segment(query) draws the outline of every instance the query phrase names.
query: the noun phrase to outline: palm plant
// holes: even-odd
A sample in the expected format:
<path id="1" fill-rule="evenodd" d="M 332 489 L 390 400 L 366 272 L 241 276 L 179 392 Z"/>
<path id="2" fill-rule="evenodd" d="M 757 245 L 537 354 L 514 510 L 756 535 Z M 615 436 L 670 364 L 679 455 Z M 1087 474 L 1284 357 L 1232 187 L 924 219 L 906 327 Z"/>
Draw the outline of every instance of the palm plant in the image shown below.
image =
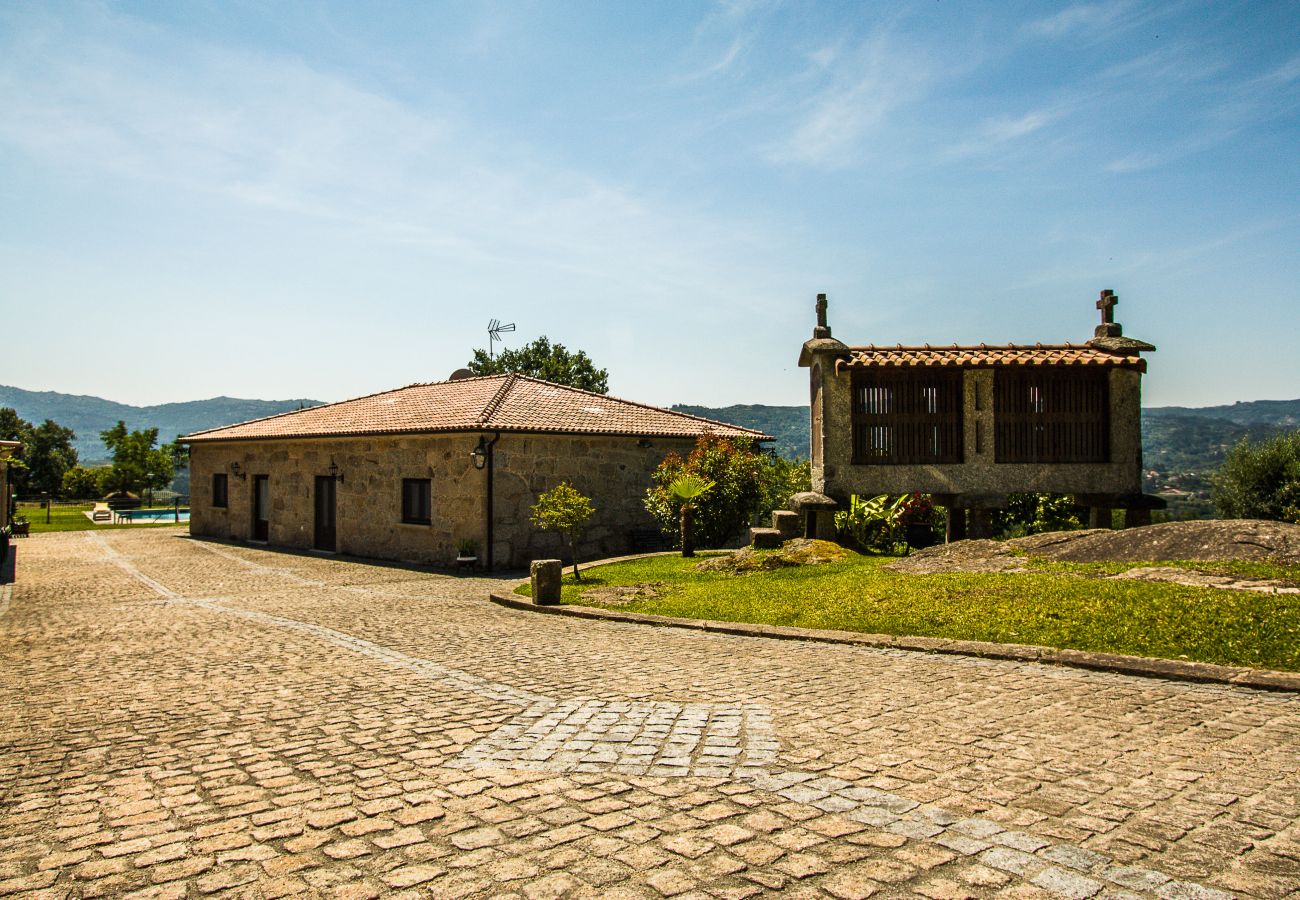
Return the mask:
<path id="1" fill-rule="evenodd" d="M 680 503 L 680 534 L 683 557 L 694 557 L 694 551 L 692 529 L 692 515 L 694 511 L 694 501 L 714 487 L 714 483 L 693 474 L 683 474 L 674 479 L 667 487 L 668 494 L 675 501 Z"/>

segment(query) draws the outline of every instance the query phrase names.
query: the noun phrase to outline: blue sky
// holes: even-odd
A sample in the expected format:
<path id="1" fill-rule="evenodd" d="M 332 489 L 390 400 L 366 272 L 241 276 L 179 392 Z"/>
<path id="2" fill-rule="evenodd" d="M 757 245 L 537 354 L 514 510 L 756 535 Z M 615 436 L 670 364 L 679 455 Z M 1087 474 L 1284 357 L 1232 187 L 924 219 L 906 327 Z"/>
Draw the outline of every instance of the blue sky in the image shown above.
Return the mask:
<path id="1" fill-rule="evenodd" d="M 518 324 L 507 347 L 545 334 L 608 367 L 612 393 L 649 403 L 803 403 L 808 394 L 797 351 L 812 329 L 814 294 L 827 291 L 834 334 L 849 344 L 1087 340 L 1097 320 L 1097 291 L 1115 289 L 1125 333 L 1158 344 L 1144 388 L 1148 406 L 1300 397 L 1300 6 L 1293 2 L 913 3 L 308 3 L 212 2 L 3 4 L 0 9 L 0 382 L 145 404 L 217 396 L 338 399 L 446 376 L 485 343 L 489 318 Z"/>

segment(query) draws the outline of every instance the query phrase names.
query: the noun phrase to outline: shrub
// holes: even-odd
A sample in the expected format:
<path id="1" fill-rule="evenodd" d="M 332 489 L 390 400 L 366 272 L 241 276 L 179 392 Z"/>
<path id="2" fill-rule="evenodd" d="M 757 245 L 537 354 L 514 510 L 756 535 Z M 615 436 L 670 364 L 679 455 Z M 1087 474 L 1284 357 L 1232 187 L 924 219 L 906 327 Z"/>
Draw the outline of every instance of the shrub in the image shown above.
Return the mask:
<path id="1" fill-rule="evenodd" d="M 811 465 L 808 460 L 792 461 L 773 454 L 764 454 L 760 475 L 762 486 L 762 496 L 755 520 L 756 524 L 764 525 L 769 523 L 771 513 L 776 510 L 789 509 L 788 501 L 794 494 L 811 490 Z"/>
<path id="2" fill-rule="evenodd" d="M 867 553 L 902 554 L 907 552 L 907 544 L 902 538 L 903 519 L 913 495 L 903 495 L 892 500 L 885 494 L 866 500 L 855 494 L 850 497 L 849 509 L 838 511 L 833 518 L 840 537 Z"/>
<path id="3" fill-rule="evenodd" d="M 1029 493 L 1011 493 L 1007 509 L 997 511 L 993 518 L 994 529 L 1005 539 L 1055 531 L 1077 530 L 1083 527 L 1075 499 L 1071 494 Z"/>
<path id="4" fill-rule="evenodd" d="M 1290 434 L 1279 435 L 1253 445 L 1246 436 L 1228 452 L 1220 471 L 1213 477 L 1211 497 L 1220 514 L 1227 518 L 1255 518 L 1300 523 L 1300 429 Z"/>
<path id="5" fill-rule="evenodd" d="M 653 485 L 647 492 L 644 506 L 657 521 L 665 534 L 671 534 L 679 529 L 681 502 L 673 498 L 669 486 L 682 475 L 691 475 L 714 483 L 714 487 L 694 501 L 695 535 L 704 546 L 715 547 L 725 545 L 750 523 L 763 503 L 765 462 L 762 454 L 755 450 L 753 441 L 747 438 L 726 438 L 705 434 L 700 437 L 690 455 L 684 459 L 676 453 L 669 453 L 651 475 Z"/>

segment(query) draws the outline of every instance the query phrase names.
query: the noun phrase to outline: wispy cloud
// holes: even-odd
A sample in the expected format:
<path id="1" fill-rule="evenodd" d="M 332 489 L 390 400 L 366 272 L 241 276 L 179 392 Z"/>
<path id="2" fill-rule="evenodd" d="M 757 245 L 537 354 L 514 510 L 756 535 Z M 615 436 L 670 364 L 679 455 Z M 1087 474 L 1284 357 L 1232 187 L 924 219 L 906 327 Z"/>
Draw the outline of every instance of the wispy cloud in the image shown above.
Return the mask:
<path id="1" fill-rule="evenodd" d="M 927 54 L 907 46 L 886 29 L 880 29 L 864 40 L 853 54 L 837 56 L 822 78 L 828 82 L 800 104 L 800 111 L 788 137 L 769 149 L 768 157 L 776 162 L 795 163 L 834 168 L 855 162 L 873 136 L 889 125 L 894 115 L 923 97 L 935 79 L 935 66 Z"/>
<path id="2" fill-rule="evenodd" d="M 1046 39 L 1056 39 L 1082 32 L 1097 32 L 1115 26 L 1133 12 L 1133 3 L 1121 0 L 1115 2 L 1074 4 L 1049 15 L 1030 21 L 1023 26 L 1022 32 L 1029 36 Z"/>
<path id="3" fill-rule="evenodd" d="M 1168 106 L 1181 106 L 1189 110 L 1175 120 L 1180 127 L 1162 142 L 1111 161 L 1104 166 L 1104 171 L 1114 174 L 1128 174 L 1156 169 L 1229 141 L 1243 133 L 1292 116 L 1300 109 L 1300 55 L 1276 65 L 1261 73 L 1227 75 L 1228 63 L 1222 62 L 1215 65 L 1215 80 L 1207 85 L 1208 76 L 1202 70 L 1194 68 L 1191 75 L 1160 65 L 1165 78 L 1151 78 L 1152 92 Z M 1196 92 L 1194 104 L 1188 98 L 1193 88 Z"/>
<path id="4" fill-rule="evenodd" d="M 944 155 L 950 159 L 977 157 L 1004 151 L 1011 145 L 1016 144 L 1031 136 L 1038 134 L 1053 122 L 1066 116 L 1069 110 L 1060 106 L 1029 111 L 1019 116 L 999 116 L 986 119 L 968 136 L 950 148 Z"/>

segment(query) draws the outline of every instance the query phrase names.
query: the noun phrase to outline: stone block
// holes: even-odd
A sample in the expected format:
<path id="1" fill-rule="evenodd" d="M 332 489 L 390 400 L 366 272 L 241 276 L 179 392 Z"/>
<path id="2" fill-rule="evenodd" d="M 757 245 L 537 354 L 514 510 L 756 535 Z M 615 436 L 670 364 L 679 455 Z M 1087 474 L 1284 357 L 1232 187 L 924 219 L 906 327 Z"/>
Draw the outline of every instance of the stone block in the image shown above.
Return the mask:
<path id="1" fill-rule="evenodd" d="M 774 528 L 750 528 L 750 543 L 756 549 L 779 549 L 784 541 L 781 532 Z"/>
<path id="2" fill-rule="evenodd" d="M 780 510 L 772 512 L 772 527 L 779 531 L 785 540 L 798 537 L 801 529 L 801 519 L 798 513 L 786 510 Z"/>
<path id="3" fill-rule="evenodd" d="M 556 559 L 534 560 L 530 567 L 532 595 L 535 604 L 543 605 L 558 604 L 560 600 L 562 567 L 561 561 Z"/>

